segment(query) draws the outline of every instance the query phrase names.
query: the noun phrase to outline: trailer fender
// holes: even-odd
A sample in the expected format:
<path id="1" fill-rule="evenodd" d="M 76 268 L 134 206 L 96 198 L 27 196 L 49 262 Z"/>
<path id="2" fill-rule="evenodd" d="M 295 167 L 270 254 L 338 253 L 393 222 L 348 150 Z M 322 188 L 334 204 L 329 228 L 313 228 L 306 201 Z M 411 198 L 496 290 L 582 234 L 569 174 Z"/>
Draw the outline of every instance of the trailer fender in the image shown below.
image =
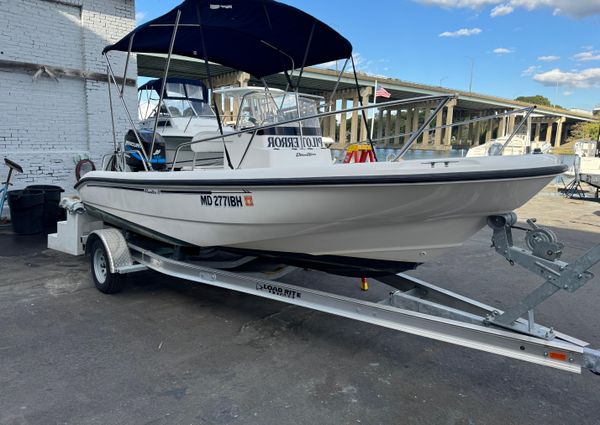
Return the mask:
<path id="1" fill-rule="evenodd" d="M 88 235 L 85 248 L 85 253 L 88 257 L 91 254 L 90 249 L 93 245 L 95 240 L 100 240 L 104 245 L 108 257 L 109 269 L 111 273 L 117 273 L 126 268 L 133 266 L 134 263 L 128 246 L 122 231 L 114 228 L 107 228 L 93 231 Z"/>

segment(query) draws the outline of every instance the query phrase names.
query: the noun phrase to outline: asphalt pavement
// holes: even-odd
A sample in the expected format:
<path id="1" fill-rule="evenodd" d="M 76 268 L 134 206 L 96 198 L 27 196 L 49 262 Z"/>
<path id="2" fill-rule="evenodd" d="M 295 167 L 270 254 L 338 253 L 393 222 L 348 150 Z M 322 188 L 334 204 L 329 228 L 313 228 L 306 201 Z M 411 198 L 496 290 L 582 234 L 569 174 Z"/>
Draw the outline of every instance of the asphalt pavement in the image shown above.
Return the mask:
<path id="1" fill-rule="evenodd" d="M 87 258 L 70 256 L 46 249 L 44 236 L 16 237 L 5 227 L 0 229 L 0 424 L 263 424 L 600 424 L 600 377 L 586 371 L 579 375 L 530 364 L 226 290 L 191 283 L 150 272 L 130 274 L 125 292 L 104 296 L 93 287 Z M 469 240 L 464 246 L 420 267 L 413 275 L 503 309 L 535 287 L 540 279 L 507 263 L 490 249 L 490 231 L 485 229 Z M 600 278 L 573 294 L 560 293 L 539 308 L 537 321 L 600 346 Z M 369 292 L 360 292 L 358 279 L 335 277 L 318 272 L 299 271 L 285 277 L 284 281 L 371 300 L 384 298 L 389 289 L 371 279 Z M 562 228 L 553 229 L 566 244 L 565 258 L 574 258 L 600 241 L 600 234 L 588 225 L 587 231 Z M 593 269 L 600 277 L 600 266 Z"/>

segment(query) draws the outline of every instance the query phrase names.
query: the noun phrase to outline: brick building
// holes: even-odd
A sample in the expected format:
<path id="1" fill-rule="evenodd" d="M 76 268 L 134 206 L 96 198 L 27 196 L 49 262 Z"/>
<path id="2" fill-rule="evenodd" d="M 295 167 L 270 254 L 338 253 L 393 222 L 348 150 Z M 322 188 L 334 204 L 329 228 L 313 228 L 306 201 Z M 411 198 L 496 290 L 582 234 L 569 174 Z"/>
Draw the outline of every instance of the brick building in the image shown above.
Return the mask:
<path id="1" fill-rule="evenodd" d="M 67 192 L 73 191 L 75 162 L 80 158 L 89 156 L 99 168 L 102 156 L 111 152 L 113 148 L 112 130 L 106 77 L 106 64 L 101 54 L 105 46 L 121 38 L 135 27 L 134 0 L 0 0 L 0 91 L 2 98 L 0 105 L 0 156 L 9 158 L 21 164 L 25 171 L 23 175 L 16 175 L 13 181 L 15 189 L 31 184 L 60 184 Z M 136 111 L 135 64 L 129 66 L 128 79 L 124 96 L 132 111 Z M 113 96 L 118 141 L 128 125 L 122 106 L 117 98 Z M 116 74 L 122 73 L 125 55 L 110 55 Z M 5 175 L 5 170 L 0 170 L 0 176 Z"/>

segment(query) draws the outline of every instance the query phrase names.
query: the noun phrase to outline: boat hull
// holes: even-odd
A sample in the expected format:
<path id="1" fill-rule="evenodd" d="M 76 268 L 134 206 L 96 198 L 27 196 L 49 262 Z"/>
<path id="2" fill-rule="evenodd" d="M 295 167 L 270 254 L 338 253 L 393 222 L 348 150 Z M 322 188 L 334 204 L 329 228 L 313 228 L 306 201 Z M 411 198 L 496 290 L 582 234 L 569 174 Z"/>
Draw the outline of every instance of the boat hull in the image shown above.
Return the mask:
<path id="1" fill-rule="evenodd" d="M 381 165 L 378 173 L 369 173 L 368 164 L 340 165 L 334 174 L 311 178 L 307 175 L 292 177 L 294 170 L 285 172 L 285 176 L 255 178 L 261 171 L 243 174 L 241 179 L 222 179 L 222 175 L 237 176 L 235 170 L 228 173 L 193 172 L 165 173 L 106 173 L 88 174 L 78 187 L 83 202 L 93 210 L 145 229 L 159 237 L 191 245 L 207 247 L 215 246 L 257 251 L 299 253 L 317 256 L 343 256 L 377 260 L 421 263 L 434 258 L 445 250 L 460 245 L 485 225 L 488 216 L 508 212 L 520 207 L 544 187 L 554 176 L 564 170 L 559 166 L 540 166 L 537 173 L 523 168 L 521 173 L 498 173 L 464 172 L 456 165 L 452 173 L 446 169 L 414 161 L 406 161 L 395 166 Z M 476 169 L 472 163 L 488 160 L 466 161 L 466 165 Z M 428 173 L 415 174 L 415 170 L 422 170 L 434 169 Z M 371 164 L 371 171 L 377 171 L 376 166 Z"/>

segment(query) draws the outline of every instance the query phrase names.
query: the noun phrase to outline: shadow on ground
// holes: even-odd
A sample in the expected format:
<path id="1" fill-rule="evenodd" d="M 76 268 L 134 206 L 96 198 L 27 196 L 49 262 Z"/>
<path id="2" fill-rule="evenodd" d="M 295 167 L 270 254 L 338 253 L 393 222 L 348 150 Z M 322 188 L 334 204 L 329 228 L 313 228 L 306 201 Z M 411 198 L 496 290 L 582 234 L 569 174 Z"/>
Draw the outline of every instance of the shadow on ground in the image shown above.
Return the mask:
<path id="1" fill-rule="evenodd" d="M 149 272 L 129 276 L 127 290 L 115 296 L 102 295 L 92 287 L 87 261 L 45 249 L 43 238 L 19 239 L 0 229 L 0 321 L 2 328 L 0 343 L 0 424 L 72 423 L 77 424 L 309 424 L 562 424 L 567 423 L 598 424 L 600 377 L 587 373 L 575 375 L 499 357 L 230 291 L 199 285 Z M 536 286 L 536 277 L 509 265 L 489 248 L 489 230 L 475 235 L 465 246 L 419 268 L 412 274 L 503 309 Z M 561 293 L 542 306 L 538 320 L 600 346 L 597 306 L 600 296 L 600 282 L 598 278 L 574 294 Z M 334 277 L 318 272 L 301 271 L 285 277 L 285 281 L 377 301 L 387 294 L 387 288 L 372 281 L 369 293 L 360 293 L 358 279 Z M 600 233 L 554 229 L 567 246 L 565 257 L 573 258 L 600 241 Z"/>

